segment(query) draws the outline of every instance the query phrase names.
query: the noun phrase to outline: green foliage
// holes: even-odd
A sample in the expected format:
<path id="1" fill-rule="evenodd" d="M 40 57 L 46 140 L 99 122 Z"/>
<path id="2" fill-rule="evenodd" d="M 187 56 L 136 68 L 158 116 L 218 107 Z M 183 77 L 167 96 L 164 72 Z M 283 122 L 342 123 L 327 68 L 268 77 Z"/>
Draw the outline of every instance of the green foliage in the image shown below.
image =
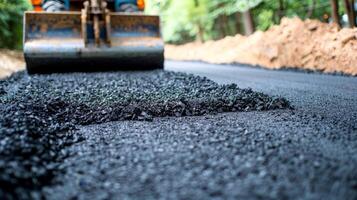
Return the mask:
<path id="1" fill-rule="evenodd" d="M 163 0 L 152 0 L 148 2 L 149 13 L 160 13 L 162 17 L 162 23 L 164 24 L 163 35 L 167 40 L 173 43 L 179 42 L 183 40 L 190 40 L 194 39 L 200 30 L 208 31 L 207 27 L 211 27 L 210 22 L 207 17 L 208 11 L 207 5 L 210 0 L 181 0 L 177 1 Z"/>
<path id="2" fill-rule="evenodd" d="M 228 35 L 233 35 L 239 33 L 244 33 L 242 25 L 244 19 L 238 14 L 248 10 L 252 11 L 257 30 L 266 30 L 271 26 L 279 23 L 282 16 L 292 17 L 297 16 L 303 19 L 308 18 L 312 18 L 324 20 L 323 16 L 330 15 L 331 11 L 330 5 L 328 0 L 282 0 L 283 4 L 279 4 L 280 0 L 147 0 L 148 7 L 147 12 L 155 14 L 159 13 L 162 17 L 163 29 L 163 35 L 166 42 L 177 43 L 181 43 L 196 40 L 218 39 Z"/>
<path id="3" fill-rule="evenodd" d="M 212 0 L 208 6 L 210 9 L 210 16 L 214 18 L 215 18 L 221 15 L 231 15 L 237 12 L 244 12 L 259 5 L 264 0 Z"/>
<path id="4" fill-rule="evenodd" d="M 201 41 L 213 39 L 218 39 L 228 35 L 243 34 L 244 32 L 242 15 L 240 13 L 250 10 L 254 18 L 256 28 L 260 30 L 266 30 L 271 26 L 279 23 L 282 16 L 292 17 L 297 16 L 304 19 L 308 17 L 323 20 L 327 20 L 322 17 L 331 14 L 329 0 L 231 0 L 146 0 L 147 8 L 147 12 L 151 14 L 158 14 L 162 15 L 163 34 L 165 41 L 171 43 L 182 43 L 197 40 Z M 11 48 L 21 48 L 22 42 L 22 19 L 23 11 L 30 8 L 29 0 L 0 0 L 0 47 Z M 343 15 L 343 10 L 342 1 L 340 1 L 341 5 L 340 14 Z M 282 6 L 279 2 L 283 2 Z"/>
<path id="5" fill-rule="evenodd" d="M 213 30 L 217 19 L 222 15 L 227 16 L 231 15 L 237 12 L 242 12 L 256 6 L 264 0 L 178 0 L 148 0 L 148 7 L 147 12 L 156 14 L 160 13 L 162 17 L 163 29 L 163 35 L 166 42 L 175 43 L 180 43 L 195 40 L 202 40 L 213 39 L 216 34 Z M 234 22 L 230 24 L 234 24 Z"/>
<path id="6" fill-rule="evenodd" d="M 291 0 L 283 0 L 282 8 L 278 0 L 272 1 L 274 0 L 264 0 L 263 3 L 254 8 L 253 10 L 258 30 L 264 30 L 268 29 L 271 25 L 278 24 L 281 16 L 289 17 L 293 17 L 297 16 L 303 19 L 309 18 L 318 19 L 322 21 L 324 20 L 323 18 L 324 14 L 331 14 L 330 7 L 330 2 L 326 0 L 307 0 L 303 1 Z"/>
<path id="7" fill-rule="evenodd" d="M 24 11 L 30 8 L 30 3 L 26 0 L 0 0 L 0 48 L 6 48 L 17 49 L 21 48 L 22 44 L 22 19 Z"/>

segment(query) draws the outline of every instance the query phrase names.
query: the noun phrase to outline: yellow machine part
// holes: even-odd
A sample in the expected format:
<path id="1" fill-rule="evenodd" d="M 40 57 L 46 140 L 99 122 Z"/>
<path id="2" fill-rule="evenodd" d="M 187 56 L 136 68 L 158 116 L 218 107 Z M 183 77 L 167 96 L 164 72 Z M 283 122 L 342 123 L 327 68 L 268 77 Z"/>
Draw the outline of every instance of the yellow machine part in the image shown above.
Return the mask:
<path id="1" fill-rule="evenodd" d="M 143 70 L 163 68 L 164 62 L 164 45 L 160 31 L 160 19 L 158 16 L 146 15 L 139 13 L 132 14 L 116 13 L 110 13 L 110 43 L 105 42 L 105 24 L 100 22 L 101 36 L 100 46 L 94 42 L 94 32 L 92 24 L 85 25 L 86 37 L 84 39 L 81 12 L 62 12 L 54 13 L 29 11 L 25 13 L 24 20 L 24 55 L 27 66 L 28 73 L 44 73 L 61 72 L 84 71 L 125 70 Z"/>

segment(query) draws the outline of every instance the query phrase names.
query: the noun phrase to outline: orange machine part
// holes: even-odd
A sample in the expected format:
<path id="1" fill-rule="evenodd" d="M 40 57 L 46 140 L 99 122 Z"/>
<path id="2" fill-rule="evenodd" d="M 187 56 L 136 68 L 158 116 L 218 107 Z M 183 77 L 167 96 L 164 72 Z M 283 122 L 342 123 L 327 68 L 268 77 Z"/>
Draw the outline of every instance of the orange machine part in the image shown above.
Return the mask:
<path id="1" fill-rule="evenodd" d="M 31 0 L 31 2 L 35 11 L 42 11 L 42 0 Z"/>
<path id="2" fill-rule="evenodd" d="M 145 8 L 145 1 L 143 0 L 137 0 L 137 5 L 139 10 L 144 10 Z"/>

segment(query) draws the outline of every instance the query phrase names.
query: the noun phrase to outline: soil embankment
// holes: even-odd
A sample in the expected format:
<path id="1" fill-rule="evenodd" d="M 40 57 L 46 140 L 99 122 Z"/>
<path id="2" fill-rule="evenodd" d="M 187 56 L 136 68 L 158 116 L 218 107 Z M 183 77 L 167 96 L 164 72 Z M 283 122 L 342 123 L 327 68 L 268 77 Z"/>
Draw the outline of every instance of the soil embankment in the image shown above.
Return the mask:
<path id="1" fill-rule="evenodd" d="M 241 63 L 246 64 L 257 65 L 271 69 L 291 68 L 329 73 L 341 73 L 351 75 L 357 75 L 357 29 L 350 29 L 346 28 L 340 29 L 336 25 L 323 23 L 316 20 L 307 20 L 303 21 L 298 18 L 284 18 L 280 25 L 274 26 L 265 32 L 258 31 L 250 36 L 237 35 L 233 37 L 227 37 L 221 40 L 215 41 L 209 41 L 205 43 L 190 43 L 178 46 L 166 45 L 166 58 L 174 60 L 183 60 L 190 61 L 197 60 L 211 63 L 222 64 Z"/>
<path id="2" fill-rule="evenodd" d="M 8 76 L 14 73 L 15 72 L 22 70 L 24 70 L 25 64 L 23 58 L 23 56 L 21 52 L 8 50 L 2 49 L 0 49 L 0 79 Z"/>

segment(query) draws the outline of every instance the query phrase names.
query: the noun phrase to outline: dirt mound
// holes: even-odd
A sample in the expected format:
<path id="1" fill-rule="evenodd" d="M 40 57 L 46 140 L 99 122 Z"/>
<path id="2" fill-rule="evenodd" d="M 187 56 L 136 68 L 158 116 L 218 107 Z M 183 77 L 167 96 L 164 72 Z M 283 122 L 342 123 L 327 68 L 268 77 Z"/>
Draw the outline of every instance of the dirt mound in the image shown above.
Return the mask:
<path id="1" fill-rule="evenodd" d="M 22 70 L 24 70 L 25 66 L 25 64 L 23 60 L 23 56 L 21 52 L 16 51 L 12 51 L 3 49 L 0 49 L 0 79 L 8 76 L 15 72 Z"/>
<path id="2" fill-rule="evenodd" d="M 226 64 L 231 63 L 241 63 L 261 66 L 272 69 L 289 68 L 294 68 L 332 73 L 342 73 L 352 75 L 357 75 L 357 29 L 339 29 L 336 25 L 323 23 L 316 20 L 307 20 L 303 21 L 298 18 L 284 18 L 280 25 L 274 26 L 265 32 L 258 31 L 249 37 L 238 35 L 231 37 L 227 37 L 218 41 L 211 41 L 204 43 L 191 43 L 179 46 L 166 45 L 166 58 L 176 60 L 199 60 L 212 63 Z"/>

